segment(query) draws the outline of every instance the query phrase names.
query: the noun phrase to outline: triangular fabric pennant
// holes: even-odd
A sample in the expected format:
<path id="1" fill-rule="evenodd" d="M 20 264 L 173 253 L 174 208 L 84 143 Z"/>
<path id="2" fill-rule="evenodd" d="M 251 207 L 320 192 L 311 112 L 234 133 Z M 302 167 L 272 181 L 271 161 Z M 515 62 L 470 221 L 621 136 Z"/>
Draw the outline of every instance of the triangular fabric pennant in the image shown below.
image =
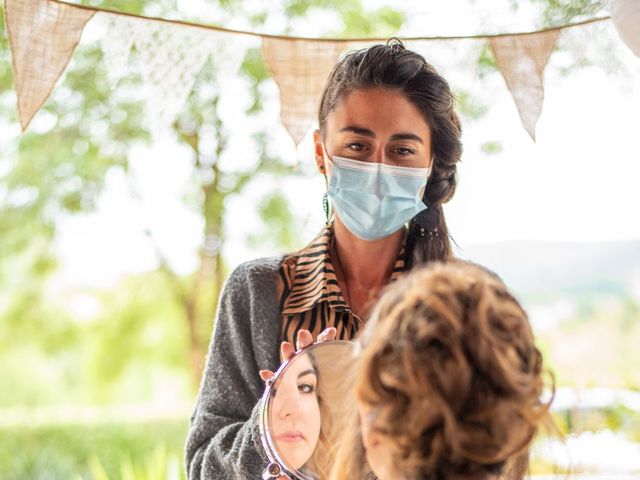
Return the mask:
<path id="1" fill-rule="evenodd" d="M 16 90 L 19 121 L 24 132 L 32 119 L 49 97 L 57 81 L 64 71 L 81 37 L 84 28 L 95 12 L 45 0 L 5 0 L 6 24 L 13 62 L 14 82 Z"/>
<path id="2" fill-rule="evenodd" d="M 281 120 L 297 146 L 302 140 L 317 116 L 319 105 L 320 95 L 339 54 L 344 50 L 347 42 L 320 42 L 309 40 L 288 40 L 269 38 L 264 38 L 262 46 L 263 57 L 270 72 L 279 87 L 281 110 Z"/>
<path id="3" fill-rule="evenodd" d="M 184 105 L 199 73 L 211 52 L 216 40 L 216 34 L 208 31 L 177 25 L 171 25 L 155 22 L 144 22 L 137 31 L 134 40 L 137 59 L 140 63 L 141 74 L 148 90 L 147 109 L 151 134 L 157 138 L 170 131 L 171 125 Z"/>
<path id="4" fill-rule="evenodd" d="M 560 29 L 546 31 L 529 34 L 501 36 L 490 38 L 490 45 L 497 64 L 513 97 L 524 127 L 535 142 L 535 127 L 541 112 L 544 97 L 543 74 L 544 69 L 554 48 L 559 35 Z"/>
<path id="5" fill-rule="evenodd" d="M 100 20 L 104 25 L 104 33 L 100 39 L 100 43 L 103 53 L 103 61 L 106 66 L 106 73 L 110 88 L 115 89 L 121 78 L 126 75 L 131 50 L 137 29 L 141 28 L 140 21 L 132 17 L 120 15 L 99 12 L 96 16 L 96 21 Z"/>
<path id="6" fill-rule="evenodd" d="M 620 37 L 627 46 L 633 51 L 636 56 L 640 57 L 640 2 L 636 0 L 610 0 L 609 5 L 611 13 L 611 19 Z"/>

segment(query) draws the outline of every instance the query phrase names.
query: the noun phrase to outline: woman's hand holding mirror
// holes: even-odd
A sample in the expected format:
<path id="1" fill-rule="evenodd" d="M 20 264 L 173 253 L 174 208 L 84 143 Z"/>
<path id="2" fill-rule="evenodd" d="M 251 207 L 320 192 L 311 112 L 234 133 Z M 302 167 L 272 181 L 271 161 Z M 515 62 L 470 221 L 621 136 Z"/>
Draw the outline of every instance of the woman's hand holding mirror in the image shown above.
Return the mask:
<path id="1" fill-rule="evenodd" d="M 282 362 L 286 361 L 295 355 L 296 352 L 305 348 L 314 343 L 312 334 L 307 329 L 303 329 L 298 332 L 296 340 L 296 347 L 290 342 L 282 342 L 280 348 L 280 358 Z M 315 343 L 321 343 L 325 341 L 330 341 L 335 339 L 337 332 L 336 327 L 328 327 L 318 335 Z M 259 374 L 262 380 L 266 382 L 273 377 L 274 372 L 270 370 L 260 370 Z"/>

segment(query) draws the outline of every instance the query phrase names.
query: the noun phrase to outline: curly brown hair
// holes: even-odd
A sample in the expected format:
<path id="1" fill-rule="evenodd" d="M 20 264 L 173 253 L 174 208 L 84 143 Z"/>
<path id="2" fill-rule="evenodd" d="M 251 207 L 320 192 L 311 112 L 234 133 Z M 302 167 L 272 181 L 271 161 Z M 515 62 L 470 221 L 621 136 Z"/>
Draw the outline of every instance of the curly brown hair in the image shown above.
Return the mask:
<path id="1" fill-rule="evenodd" d="M 363 348 L 360 356 L 355 390 L 358 401 L 372 411 L 367 427 L 383 436 L 392 465 L 407 479 L 461 479 L 522 478 L 527 468 L 528 449 L 542 421 L 548 420 L 551 400 L 544 402 L 541 398 L 545 387 L 542 356 L 535 344 L 532 330 L 524 310 L 498 277 L 479 267 L 465 262 L 455 261 L 416 270 L 388 287 L 375 309 L 359 340 Z M 340 469 L 351 474 L 350 478 L 363 478 L 362 462 L 339 454 Z M 339 474 L 331 478 L 346 478 Z"/>

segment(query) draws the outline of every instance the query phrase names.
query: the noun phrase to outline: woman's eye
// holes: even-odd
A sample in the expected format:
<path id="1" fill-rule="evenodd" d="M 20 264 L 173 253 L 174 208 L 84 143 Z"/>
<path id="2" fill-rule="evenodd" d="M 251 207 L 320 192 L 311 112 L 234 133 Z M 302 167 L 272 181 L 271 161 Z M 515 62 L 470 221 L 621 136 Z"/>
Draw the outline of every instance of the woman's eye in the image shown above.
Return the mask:
<path id="1" fill-rule="evenodd" d="M 298 387 L 299 392 L 305 394 L 309 394 L 314 392 L 315 390 L 315 385 L 309 384 L 299 384 Z"/>
<path id="2" fill-rule="evenodd" d="M 405 156 L 415 154 L 415 152 L 413 149 L 404 147 L 401 147 L 396 149 L 396 152 L 402 156 Z"/>
<path id="3" fill-rule="evenodd" d="M 353 151 L 359 151 L 357 152 L 364 150 L 365 147 L 366 146 L 360 143 L 350 143 L 345 145 L 345 147 Z"/>

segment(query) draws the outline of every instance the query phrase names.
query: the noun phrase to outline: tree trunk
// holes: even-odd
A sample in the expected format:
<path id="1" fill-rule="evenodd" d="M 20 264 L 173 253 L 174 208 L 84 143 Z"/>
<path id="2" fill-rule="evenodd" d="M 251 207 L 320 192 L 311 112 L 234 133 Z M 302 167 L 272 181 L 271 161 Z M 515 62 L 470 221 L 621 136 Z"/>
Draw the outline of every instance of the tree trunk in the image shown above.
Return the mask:
<path id="1" fill-rule="evenodd" d="M 224 204 L 227 193 L 219 191 L 220 175 L 218 160 L 227 143 L 223 135 L 221 122 L 216 122 L 216 131 L 218 139 L 218 143 L 214 159 L 211 166 L 212 174 L 211 182 L 202 186 L 203 198 L 202 211 L 205 222 L 203 240 L 199 256 L 200 261 L 189 296 L 189 300 L 185 305 L 185 310 L 189 332 L 189 357 L 195 386 L 199 385 L 203 373 L 205 358 L 224 275 L 222 256 L 222 247 L 224 240 L 222 225 L 224 218 Z M 194 150 L 196 166 L 202 165 L 198 142 L 192 145 Z"/>

